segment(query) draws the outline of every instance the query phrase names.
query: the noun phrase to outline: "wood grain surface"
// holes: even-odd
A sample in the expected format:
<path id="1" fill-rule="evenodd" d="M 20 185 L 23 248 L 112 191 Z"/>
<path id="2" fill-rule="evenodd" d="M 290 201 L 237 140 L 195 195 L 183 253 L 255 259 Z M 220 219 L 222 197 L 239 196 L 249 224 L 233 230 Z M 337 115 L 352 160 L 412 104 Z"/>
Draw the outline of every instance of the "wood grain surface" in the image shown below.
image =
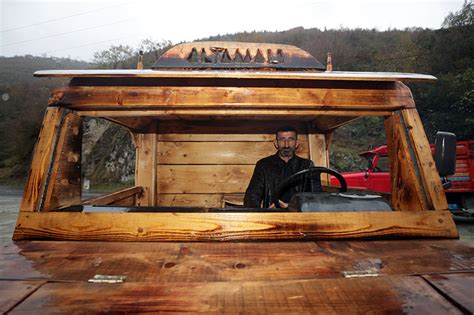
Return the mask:
<path id="1" fill-rule="evenodd" d="M 44 187 L 48 173 L 52 155 L 62 121 L 62 116 L 65 110 L 61 108 L 48 108 L 46 111 L 43 122 L 33 154 L 33 156 L 27 181 L 25 186 L 23 198 L 20 207 L 20 211 L 37 211 L 40 205 L 41 197 L 44 191 Z"/>
<path id="2" fill-rule="evenodd" d="M 124 86 L 70 86 L 65 88 L 55 89 L 52 94 L 51 105 L 56 106 L 62 106 L 76 110 L 115 110 L 132 109 L 136 110 L 170 108 L 207 109 L 220 108 L 243 109 L 247 108 L 260 109 L 322 109 L 329 110 L 333 109 L 348 110 L 394 110 L 414 107 L 414 103 L 409 89 L 352 89 L 348 88 L 340 89 L 336 87 L 325 88 L 245 87 L 239 87 L 171 86 L 153 86 L 149 87 L 141 86 L 128 87 Z"/>
<path id="3" fill-rule="evenodd" d="M 396 236 L 403 237 L 411 237 L 415 236 L 457 238 L 459 234 L 449 211 L 419 211 L 393 212 L 355 212 L 319 213 L 159 213 L 77 213 L 73 212 L 43 213 L 20 213 L 13 240 L 30 239 L 136 241 L 210 241 L 255 240 L 367 238 Z"/>
<path id="4" fill-rule="evenodd" d="M 138 312 L 207 313 L 313 313 L 337 314 L 360 313 L 398 313 L 415 314 L 426 313 L 461 314 L 460 310 L 445 299 L 419 277 L 379 277 L 375 278 L 306 280 L 233 282 L 164 283 L 147 284 L 139 283 L 107 284 L 75 283 L 47 283 L 30 297 L 15 308 L 10 314 L 20 314 L 29 312 L 48 313 L 70 313 L 79 310 L 86 313 L 95 312 L 121 313 Z"/>
<path id="5" fill-rule="evenodd" d="M 154 78 L 233 78 L 241 79 L 244 78 L 256 79 L 260 79 L 309 80 L 330 80 L 339 81 L 343 80 L 352 81 L 376 81 L 381 82 L 386 81 L 390 82 L 397 81 L 435 81 L 436 77 L 429 75 L 405 73 L 385 72 L 362 72 L 334 71 L 330 72 L 278 71 L 273 72 L 263 71 L 172 71 L 168 70 L 164 71 L 150 70 L 135 70 L 122 69 L 118 70 L 49 70 L 37 71 L 33 74 L 37 77 L 43 77 L 106 78 L 120 77 L 137 78 L 143 77 Z"/>
<path id="6" fill-rule="evenodd" d="M 358 241 L 238 242 L 155 242 L 25 241 L 13 243 L 8 247 L 0 247 L 0 279 L 20 280 L 37 279 L 56 281 L 86 281 L 96 274 L 115 275 L 127 275 L 127 282 L 182 282 L 247 281 L 341 278 L 343 270 L 353 272 L 370 270 L 381 275 L 409 275 L 474 271 L 474 252 L 472 246 L 457 240 L 412 240 Z"/>
<path id="7" fill-rule="evenodd" d="M 423 275 L 424 280 L 425 279 L 439 291 L 449 300 L 461 309 L 466 314 L 470 313 L 470 314 L 474 313 L 474 272 L 469 273 L 438 274 L 428 275 Z"/>
<path id="8" fill-rule="evenodd" d="M 448 206 L 445 193 L 432 155 L 429 142 L 424 130 L 420 117 L 416 109 L 408 109 L 401 111 L 404 122 L 408 131 L 408 135 L 412 146 L 413 154 L 416 154 L 419 171 L 424 184 L 424 189 L 430 209 L 440 210 L 444 210 L 448 209 Z"/>
<path id="9" fill-rule="evenodd" d="M 0 313 L 5 314 L 26 298 L 41 286 L 46 282 L 44 281 L 36 281 L 32 280 L 26 281 L 16 281 L 0 280 Z"/>
<path id="10" fill-rule="evenodd" d="M 65 117 L 60 133 L 53 159 L 53 163 L 47 183 L 47 189 L 43 207 L 40 211 L 48 211 L 52 210 L 80 204 L 81 202 L 81 157 L 82 135 L 82 118 L 72 113 L 68 113 Z"/>
<path id="11" fill-rule="evenodd" d="M 259 142 L 223 142 L 158 142 L 158 164 L 179 164 L 192 165 L 196 164 L 205 165 L 254 165 L 259 160 L 270 155 L 274 155 L 276 152 L 273 141 Z M 308 142 L 300 141 L 300 147 L 296 154 L 304 158 L 309 158 L 308 146 Z"/>
<path id="12" fill-rule="evenodd" d="M 420 211 L 428 209 L 428 204 L 426 198 L 426 194 L 424 194 L 421 179 L 417 172 L 415 161 L 411 153 L 413 150 L 411 144 L 408 140 L 406 134 L 406 130 L 402 124 L 400 116 L 397 113 L 385 119 L 385 127 L 388 146 L 387 147 L 389 160 L 391 192 L 390 197 L 391 205 L 393 209 L 402 211 L 409 210 Z"/>

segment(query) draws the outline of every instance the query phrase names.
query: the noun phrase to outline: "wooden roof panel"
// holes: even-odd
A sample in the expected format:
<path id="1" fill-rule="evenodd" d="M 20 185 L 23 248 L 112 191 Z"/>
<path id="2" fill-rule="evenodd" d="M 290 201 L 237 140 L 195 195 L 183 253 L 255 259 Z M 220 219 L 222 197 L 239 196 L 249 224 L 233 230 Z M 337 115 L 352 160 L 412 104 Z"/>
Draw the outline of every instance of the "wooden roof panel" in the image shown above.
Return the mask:
<path id="1" fill-rule="evenodd" d="M 437 78 L 431 75 L 408 73 L 380 72 L 357 72 L 335 71 L 331 72 L 277 71 L 268 72 L 262 71 L 251 71 L 211 70 L 194 70 L 190 71 L 178 70 L 41 70 L 35 72 L 33 76 L 40 77 L 88 77 L 93 78 L 102 77 L 106 78 L 121 77 L 162 78 L 217 78 L 254 79 L 277 79 L 282 80 L 286 79 L 301 80 L 317 80 L 362 81 L 433 81 Z"/>

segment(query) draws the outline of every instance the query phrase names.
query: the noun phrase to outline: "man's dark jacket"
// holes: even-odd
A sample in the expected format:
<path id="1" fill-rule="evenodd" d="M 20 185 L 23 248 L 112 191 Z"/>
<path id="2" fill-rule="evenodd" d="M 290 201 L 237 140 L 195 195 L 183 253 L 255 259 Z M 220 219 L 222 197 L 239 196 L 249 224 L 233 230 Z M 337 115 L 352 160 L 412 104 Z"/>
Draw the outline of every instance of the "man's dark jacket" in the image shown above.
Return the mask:
<path id="1" fill-rule="evenodd" d="M 279 184 L 288 177 L 304 169 L 314 166 L 311 160 L 301 158 L 295 155 L 287 162 L 284 161 L 279 157 L 277 152 L 276 154 L 262 159 L 257 162 L 253 175 L 245 194 L 244 203 L 245 207 L 252 208 L 261 208 L 261 203 L 263 208 L 268 208 L 274 201 L 276 191 Z M 285 202 L 289 202 L 292 192 L 288 192 L 279 198 Z"/>

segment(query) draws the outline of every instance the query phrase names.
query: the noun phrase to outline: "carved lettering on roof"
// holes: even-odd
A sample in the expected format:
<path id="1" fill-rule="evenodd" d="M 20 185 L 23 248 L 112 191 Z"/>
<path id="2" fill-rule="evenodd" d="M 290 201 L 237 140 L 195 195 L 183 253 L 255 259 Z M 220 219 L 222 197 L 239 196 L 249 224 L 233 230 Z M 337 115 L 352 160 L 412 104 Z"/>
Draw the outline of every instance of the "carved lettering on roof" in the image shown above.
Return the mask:
<path id="1" fill-rule="evenodd" d="M 211 47 L 207 49 L 203 47 L 199 53 L 197 48 L 193 47 L 185 60 L 190 63 L 257 63 L 280 64 L 284 63 L 284 54 L 282 49 L 277 49 L 276 52 L 271 49 L 267 49 L 266 57 L 262 52 L 261 49 L 257 49 L 252 55 L 251 49 L 246 49 L 245 56 L 243 56 L 238 47 L 233 53 L 230 53 L 228 49 L 221 47 Z"/>

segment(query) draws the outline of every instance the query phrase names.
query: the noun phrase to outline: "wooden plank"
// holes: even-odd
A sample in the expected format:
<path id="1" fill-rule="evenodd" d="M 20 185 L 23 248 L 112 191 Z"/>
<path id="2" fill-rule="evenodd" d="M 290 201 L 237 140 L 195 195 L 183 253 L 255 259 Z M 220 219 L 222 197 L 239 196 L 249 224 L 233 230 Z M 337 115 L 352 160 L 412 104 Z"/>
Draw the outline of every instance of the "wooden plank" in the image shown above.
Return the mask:
<path id="1" fill-rule="evenodd" d="M 317 116 L 313 121 L 314 129 L 320 133 L 327 133 L 332 131 L 338 127 L 349 123 L 359 118 L 360 117 L 354 116 L 336 116 L 332 117 L 322 116 Z"/>
<path id="2" fill-rule="evenodd" d="M 265 142 L 158 142 L 158 164 L 185 164 L 190 165 L 197 164 L 220 165 L 224 164 L 253 165 L 259 160 L 267 156 L 275 154 L 276 150 L 272 140 Z M 309 158 L 308 149 L 308 143 L 301 141 L 297 154 L 302 157 Z"/>
<path id="3" fill-rule="evenodd" d="M 251 109 L 191 109 L 169 108 L 171 109 L 153 110 L 149 109 L 145 110 L 131 110 L 127 109 L 115 110 L 106 110 L 102 109 L 92 110 L 78 110 L 77 114 L 81 116 L 90 117 L 105 117 L 108 119 L 112 117 L 153 117 L 157 119 L 177 120 L 181 119 L 192 120 L 241 120 L 251 120 L 266 121 L 283 120 L 291 117 L 292 121 L 311 121 L 323 115 L 330 116 L 387 116 L 392 114 L 392 110 L 358 110 L 354 109 L 338 110 L 300 109 L 261 109 L 257 108 Z"/>
<path id="4" fill-rule="evenodd" d="M 430 208 L 436 210 L 444 210 L 448 209 L 448 205 L 443 187 L 431 153 L 429 142 L 427 138 L 420 118 L 416 109 L 410 109 L 401 111 L 404 122 L 408 131 L 408 135 L 413 148 L 413 152 L 417 158 L 420 175 L 423 181 L 426 198 Z"/>
<path id="5" fill-rule="evenodd" d="M 276 136 L 276 131 L 280 127 L 290 125 L 296 129 L 299 135 L 300 141 L 307 141 L 307 128 L 306 124 L 299 121 L 268 121 L 228 120 L 223 121 L 215 120 L 193 121 L 187 121 L 184 123 L 181 121 L 160 121 L 158 125 L 158 141 L 182 141 L 191 142 L 189 141 L 208 142 L 212 141 L 219 142 L 224 141 L 228 142 L 232 141 L 241 142 L 273 141 Z"/>
<path id="6" fill-rule="evenodd" d="M 263 242 L 144 242 L 42 241 L 15 242 L 14 248 L 0 247 L 0 278 L 13 280 L 44 279 L 55 281 L 86 281 L 96 274 L 127 274 L 127 282 L 187 282 L 275 280 L 340 278 L 343 271 L 354 272 L 368 270 L 378 273 L 382 276 L 391 275 L 412 275 L 438 273 L 466 272 L 474 270 L 474 253 L 472 245 L 456 240 L 397 240 L 388 240 L 331 241 Z"/>
<path id="7" fill-rule="evenodd" d="M 158 185 L 158 189 L 160 193 L 240 193 L 245 191 L 248 185 L 254 169 L 254 165 L 158 165 L 158 173 L 160 177 Z"/>
<path id="8" fill-rule="evenodd" d="M 309 144 L 309 157 L 313 162 L 315 166 L 329 167 L 329 151 L 327 150 L 326 139 L 325 135 L 317 133 L 314 129 L 312 125 L 310 125 L 309 128 L 308 140 Z M 328 175 L 326 174 L 321 176 L 321 181 L 324 186 L 329 186 L 330 180 Z"/>
<path id="9" fill-rule="evenodd" d="M 143 188 L 138 186 L 133 186 L 135 187 L 126 188 L 122 190 L 102 196 L 101 196 L 84 201 L 82 204 L 87 205 L 113 205 L 122 204 L 121 200 L 122 201 L 125 199 L 129 200 L 129 197 L 133 197 L 139 195 L 143 193 Z M 133 206 L 136 204 L 130 204 L 124 203 L 129 206 Z"/>
<path id="10" fill-rule="evenodd" d="M 38 139 L 33 152 L 33 157 L 26 185 L 24 191 L 23 198 L 20 207 L 20 211 L 38 211 L 46 180 L 49 169 L 51 156 L 52 155 L 59 131 L 62 119 L 62 116 L 65 110 L 61 108 L 49 107 L 46 111 Z"/>
<path id="11" fill-rule="evenodd" d="M 210 207 L 223 207 L 230 206 L 243 205 L 244 194 L 200 194 L 164 194 L 162 193 L 157 196 L 158 205 L 163 206 L 195 207 L 197 206 L 209 208 Z"/>
<path id="12" fill-rule="evenodd" d="M 469 273 L 438 274 L 427 275 L 423 275 L 423 278 L 433 286 L 440 292 L 441 292 L 446 299 L 450 301 L 459 308 L 466 314 L 474 314 L 474 294 L 473 290 L 474 286 L 474 273 Z"/>
<path id="13" fill-rule="evenodd" d="M 112 313 L 159 312 L 184 313 L 305 313 L 343 314 L 352 313 L 425 313 L 462 314 L 459 310 L 447 301 L 419 277 L 380 277 L 378 278 L 306 280 L 278 281 L 219 282 L 145 283 L 100 284 L 80 283 L 47 283 L 29 298 L 14 309 L 12 313 L 71 313 L 80 312 L 93 313 L 107 311 Z"/>
<path id="14" fill-rule="evenodd" d="M 134 138 L 135 140 L 136 152 L 135 185 L 143 188 L 143 194 L 138 198 L 137 205 L 140 206 L 152 206 L 156 205 L 157 183 L 158 178 L 157 167 L 157 134 L 153 132 L 151 133 L 139 134 L 135 134 Z M 156 130 L 156 125 L 150 127 Z"/>
<path id="15" fill-rule="evenodd" d="M 157 204 L 163 206 L 173 206 L 194 207 L 198 206 L 203 207 L 220 207 L 222 204 L 222 199 L 225 194 L 192 194 L 188 193 L 184 194 L 178 193 L 177 194 L 159 193 L 157 197 Z"/>
<path id="16" fill-rule="evenodd" d="M 72 113 L 68 113 L 65 117 L 61 128 L 60 135 L 58 140 L 52 167 L 49 178 L 47 182 L 47 189 L 43 207 L 40 211 L 48 211 L 79 204 L 81 203 L 81 160 L 82 138 L 82 118 Z"/>
<path id="17" fill-rule="evenodd" d="M 291 71 L 198 71 L 174 71 L 168 70 L 164 71 L 154 70 L 122 70 L 44 70 L 35 72 L 33 76 L 40 77 L 66 77 L 107 78 L 111 77 L 150 78 L 233 78 L 242 79 L 246 78 L 253 79 L 315 80 L 356 81 L 387 81 L 391 82 L 396 81 L 435 81 L 436 77 L 429 75 L 410 73 L 378 72 L 355 72 L 343 71 L 321 72 Z"/>
<path id="18" fill-rule="evenodd" d="M 457 238 L 459 235 L 449 211 L 396 212 L 349 212 L 325 213 L 156 213 L 20 213 L 13 238 L 15 240 L 30 239 L 140 241 L 202 241 L 308 239 L 370 238 L 394 236 L 411 237 L 415 236 Z"/>
<path id="19" fill-rule="evenodd" d="M 309 157 L 313 162 L 317 166 L 329 167 L 329 153 L 326 149 L 326 143 L 324 134 L 310 133 L 308 137 L 309 139 Z"/>
<path id="20" fill-rule="evenodd" d="M 130 130 L 135 132 L 144 133 L 148 131 L 153 124 L 155 120 L 151 117 L 115 117 L 113 118 L 107 118 L 107 120 L 111 121 L 125 127 Z"/>
<path id="21" fill-rule="evenodd" d="M 422 190 L 420 179 L 417 174 L 413 158 L 411 154 L 412 150 L 405 133 L 405 129 L 398 114 L 395 114 L 385 119 L 385 125 L 389 163 L 391 178 L 391 193 L 390 198 L 392 208 L 396 210 L 414 210 L 419 211 L 428 209 L 425 197 Z"/>
<path id="22" fill-rule="evenodd" d="M 44 281 L 16 281 L 0 280 L 0 313 L 5 314 L 12 309 L 45 283 Z"/>
<path id="23" fill-rule="evenodd" d="M 228 108 L 235 109 L 255 108 L 264 109 L 303 109 L 307 108 L 329 110 L 333 109 L 370 110 L 394 110 L 415 107 L 409 89 L 361 89 L 323 87 L 319 88 L 285 88 L 255 87 L 183 86 L 136 86 L 132 87 L 122 86 L 70 86 L 65 88 L 54 90 L 52 94 L 53 105 L 58 105 L 77 110 L 148 109 L 176 108 L 183 107 L 194 109 L 211 109 L 215 108 L 224 109 Z"/>

